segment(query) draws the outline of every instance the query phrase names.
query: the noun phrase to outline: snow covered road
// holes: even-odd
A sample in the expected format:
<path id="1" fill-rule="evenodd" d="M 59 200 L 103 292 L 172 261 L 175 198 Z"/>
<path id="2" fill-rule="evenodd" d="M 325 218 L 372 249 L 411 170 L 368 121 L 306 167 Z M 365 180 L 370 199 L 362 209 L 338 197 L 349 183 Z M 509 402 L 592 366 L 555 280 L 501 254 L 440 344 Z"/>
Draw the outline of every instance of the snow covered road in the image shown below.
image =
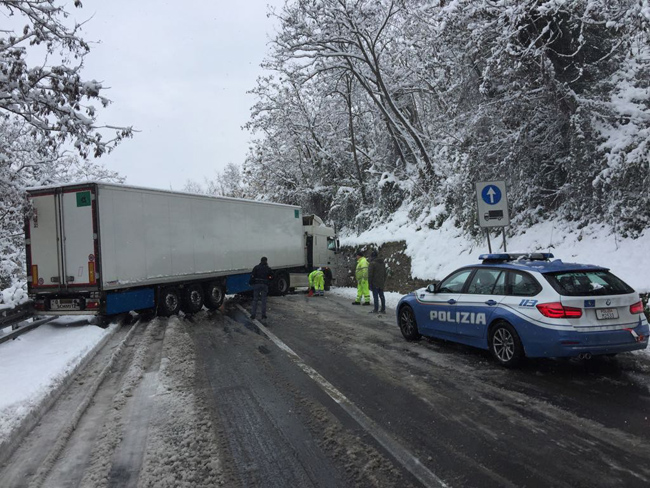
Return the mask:
<path id="1" fill-rule="evenodd" d="M 232 301 L 224 313 L 204 311 L 190 317 L 158 318 L 114 329 L 106 343 L 0 469 L 1 487 L 167 487 L 188 486 L 268 487 L 551 486 L 646 486 L 650 480 L 650 427 L 650 356 L 644 352 L 587 362 L 541 360 L 528 362 L 519 370 L 507 370 L 496 365 L 485 352 L 440 341 L 405 342 L 391 316 L 369 315 L 367 307 L 353 307 L 348 298 L 329 294 L 324 299 L 293 295 L 269 299 L 269 319 L 264 329 L 249 319 Z M 86 334 L 107 334 L 94 327 L 85 329 Z"/>
<path id="2" fill-rule="evenodd" d="M 195 364 L 193 348 L 184 324 L 177 318 L 138 322 L 117 332 L 30 434 L 0 471 L 3 487 L 24 486 L 90 486 L 214 486 L 219 484 L 219 457 L 214 451 L 215 442 L 211 424 L 201 412 L 202 407 L 193 392 Z"/>

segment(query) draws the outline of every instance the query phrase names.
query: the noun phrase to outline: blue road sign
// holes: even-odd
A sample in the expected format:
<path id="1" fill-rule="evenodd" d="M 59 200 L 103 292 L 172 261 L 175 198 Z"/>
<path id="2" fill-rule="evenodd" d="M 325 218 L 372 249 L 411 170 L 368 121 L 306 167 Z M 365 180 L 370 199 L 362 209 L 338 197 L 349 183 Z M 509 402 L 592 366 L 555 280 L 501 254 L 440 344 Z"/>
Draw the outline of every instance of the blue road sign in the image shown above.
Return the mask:
<path id="1" fill-rule="evenodd" d="M 509 225 L 508 201 L 505 181 L 489 181 L 485 182 L 475 182 L 477 201 L 477 208 L 479 225 L 482 227 L 504 227 Z"/>
<path id="2" fill-rule="evenodd" d="M 481 194 L 482 200 L 486 203 L 490 205 L 495 205 L 501 200 L 502 196 L 501 190 L 497 186 L 493 185 L 488 185 L 483 188 Z"/>

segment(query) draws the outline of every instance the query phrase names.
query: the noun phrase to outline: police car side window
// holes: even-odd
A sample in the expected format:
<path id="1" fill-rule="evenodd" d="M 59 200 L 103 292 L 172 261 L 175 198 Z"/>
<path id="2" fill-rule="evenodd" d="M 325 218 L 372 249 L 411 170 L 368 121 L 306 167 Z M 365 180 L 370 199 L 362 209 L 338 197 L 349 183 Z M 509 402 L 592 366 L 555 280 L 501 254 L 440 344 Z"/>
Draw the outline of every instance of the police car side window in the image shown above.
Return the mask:
<path id="1" fill-rule="evenodd" d="M 462 290 L 467 279 L 473 271 L 472 269 L 469 269 L 456 272 L 443 280 L 440 284 L 438 289 L 438 293 L 460 293 Z"/>
<path id="2" fill-rule="evenodd" d="M 467 290 L 467 293 L 472 294 L 492 294 L 496 283 L 501 273 L 500 269 L 493 269 L 485 268 L 483 269 L 478 269 L 472 278 Z"/>
<path id="3" fill-rule="evenodd" d="M 502 271 L 498 277 L 493 292 L 494 295 L 505 295 L 506 293 L 506 279 L 507 273 Z"/>
<path id="4" fill-rule="evenodd" d="M 510 277 L 509 290 L 509 295 L 520 296 L 533 296 L 537 294 L 541 291 L 541 287 L 537 281 L 531 276 L 525 273 L 510 271 L 509 273 Z"/>

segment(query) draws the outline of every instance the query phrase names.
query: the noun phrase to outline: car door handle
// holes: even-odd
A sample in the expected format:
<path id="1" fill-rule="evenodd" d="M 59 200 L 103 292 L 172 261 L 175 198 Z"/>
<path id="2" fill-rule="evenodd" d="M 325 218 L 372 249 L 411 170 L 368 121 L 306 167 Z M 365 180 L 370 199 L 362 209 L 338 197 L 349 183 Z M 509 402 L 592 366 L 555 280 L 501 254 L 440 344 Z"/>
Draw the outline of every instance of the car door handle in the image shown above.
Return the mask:
<path id="1" fill-rule="evenodd" d="M 447 302 L 447 303 L 452 305 L 455 304 L 456 304 L 456 300 L 454 299 L 449 299 Z"/>
<path id="2" fill-rule="evenodd" d="M 491 299 L 487 301 L 484 303 L 490 306 L 493 306 L 497 304 L 498 303 L 494 300 Z"/>

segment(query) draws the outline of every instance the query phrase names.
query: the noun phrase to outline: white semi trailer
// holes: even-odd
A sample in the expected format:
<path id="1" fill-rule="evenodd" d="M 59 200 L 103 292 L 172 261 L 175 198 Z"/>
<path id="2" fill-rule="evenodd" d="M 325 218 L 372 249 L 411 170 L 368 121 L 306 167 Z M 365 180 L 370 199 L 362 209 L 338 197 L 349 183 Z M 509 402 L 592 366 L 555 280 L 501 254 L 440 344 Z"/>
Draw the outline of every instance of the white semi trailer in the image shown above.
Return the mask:
<path id="1" fill-rule="evenodd" d="M 221 305 L 226 294 L 242 293 L 250 290 L 248 283 L 251 270 L 265 255 L 275 273 L 270 292 L 284 295 L 292 286 L 291 277 L 302 283 L 307 272 L 319 267 L 326 268 L 326 286 L 331 283 L 338 243 L 334 230 L 324 225 L 318 217 L 303 215 L 301 208 L 295 206 L 92 182 L 51 187 L 32 188 L 26 192 L 32 208 L 25 224 L 28 288 L 37 313 L 110 315 L 129 311 L 156 310 L 159 315 L 172 315 L 181 310 L 192 314 L 205 306 L 214 310 Z"/>

